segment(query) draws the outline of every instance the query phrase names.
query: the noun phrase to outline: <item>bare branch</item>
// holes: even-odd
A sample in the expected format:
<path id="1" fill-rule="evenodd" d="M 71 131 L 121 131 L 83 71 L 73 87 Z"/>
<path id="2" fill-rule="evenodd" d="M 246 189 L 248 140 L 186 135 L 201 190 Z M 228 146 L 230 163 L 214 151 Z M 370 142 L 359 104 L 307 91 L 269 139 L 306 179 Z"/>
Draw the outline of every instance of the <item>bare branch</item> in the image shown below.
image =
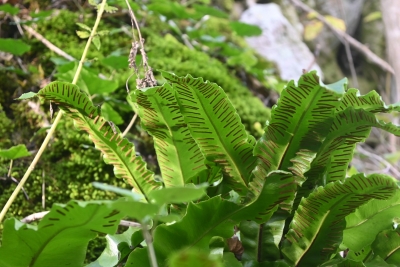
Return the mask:
<path id="1" fill-rule="evenodd" d="M 333 26 L 321 15 L 313 9 L 309 7 L 303 3 L 299 0 L 290 0 L 296 6 L 307 12 L 316 14 L 316 18 L 322 22 L 331 30 L 332 30 L 341 41 L 342 43 L 346 41 L 352 46 L 356 49 L 363 53 L 366 57 L 374 63 L 379 66 L 384 70 L 394 74 L 393 68 L 385 61 L 375 54 L 365 45 L 361 43 L 349 35 L 345 32 L 337 29 Z"/>
<path id="2" fill-rule="evenodd" d="M 32 28 L 26 25 L 23 25 L 23 28 L 30 34 L 40 41 L 47 47 L 52 51 L 61 56 L 65 58 L 70 61 L 74 61 L 76 59 L 71 56 L 53 44 L 40 34 L 37 32 Z M 14 20 L 17 25 L 20 25 L 20 19 L 16 16 L 13 17 Z"/>
<path id="3" fill-rule="evenodd" d="M 136 121 L 138 114 L 137 116 L 137 112 L 133 117 L 129 124 L 122 134 L 122 137 L 124 137 L 130 130 L 134 124 L 135 120 Z"/>
<path id="4" fill-rule="evenodd" d="M 372 158 L 385 165 L 385 168 L 389 170 L 395 177 L 397 179 L 399 179 L 400 177 L 400 172 L 389 162 L 380 156 L 372 153 L 366 150 L 360 146 L 357 146 L 357 151 L 362 154 L 370 158 Z"/>

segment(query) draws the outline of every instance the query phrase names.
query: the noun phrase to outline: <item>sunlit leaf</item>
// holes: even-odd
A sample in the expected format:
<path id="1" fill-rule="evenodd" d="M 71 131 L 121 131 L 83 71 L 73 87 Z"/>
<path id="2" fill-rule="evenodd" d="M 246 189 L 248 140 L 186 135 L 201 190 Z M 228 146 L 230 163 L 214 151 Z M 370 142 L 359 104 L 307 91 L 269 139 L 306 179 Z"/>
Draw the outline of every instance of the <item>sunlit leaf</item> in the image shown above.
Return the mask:
<path id="1" fill-rule="evenodd" d="M 4 150 L 0 150 L 0 157 L 2 157 L 10 160 L 14 160 L 19 158 L 26 157 L 31 155 L 28 151 L 25 145 L 21 144 L 20 145 L 14 146 L 8 149 Z"/>
<path id="2" fill-rule="evenodd" d="M 14 55 L 18 55 L 18 56 L 22 55 L 27 52 L 30 51 L 31 47 L 22 41 L 18 39 L 8 39 L 0 38 L 0 51 L 2 51 L 10 53 Z"/>

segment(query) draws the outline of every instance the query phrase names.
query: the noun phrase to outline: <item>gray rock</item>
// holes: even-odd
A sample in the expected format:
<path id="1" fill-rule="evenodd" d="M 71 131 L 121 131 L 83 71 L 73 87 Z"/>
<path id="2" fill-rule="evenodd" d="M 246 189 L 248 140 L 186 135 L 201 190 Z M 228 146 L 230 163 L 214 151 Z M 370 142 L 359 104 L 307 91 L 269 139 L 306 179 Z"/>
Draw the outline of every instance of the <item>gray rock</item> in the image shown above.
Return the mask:
<path id="1" fill-rule="evenodd" d="M 279 69 L 280 75 L 283 80 L 289 80 L 293 79 L 297 81 L 300 76 L 303 72 L 303 69 L 308 70 L 317 70 L 320 76 L 322 76 L 322 72 L 320 68 L 315 62 L 314 56 L 306 45 L 302 40 L 300 33 L 295 29 L 283 15 L 280 8 L 277 4 L 271 3 L 269 4 L 257 4 L 253 5 L 243 13 L 240 20 L 245 23 L 259 26 L 262 30 L 262 34 L 259 36 L 246 38 L 247 43 L 261 55 L 268 60 L 276 63 Z"/>

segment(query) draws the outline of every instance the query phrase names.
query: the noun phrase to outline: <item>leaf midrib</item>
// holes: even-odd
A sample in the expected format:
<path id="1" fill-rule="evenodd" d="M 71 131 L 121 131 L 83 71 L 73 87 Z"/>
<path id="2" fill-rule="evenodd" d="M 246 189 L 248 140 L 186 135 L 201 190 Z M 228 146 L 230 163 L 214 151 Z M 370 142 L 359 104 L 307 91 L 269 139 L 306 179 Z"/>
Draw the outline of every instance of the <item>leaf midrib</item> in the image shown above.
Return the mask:
<path id="1" fill-rule="evenodd" d="M 290 137 L 287 143 L 288 144 L 285 149 L 282 156 L 281 160 L 277 169 L 280 170 L 282 169 L 282 165 L 288 161 L 286 158 L 288 152 L 292 147 L 293 142 L 292 142 L 298 130 L 303 123 L 304 119 L 307 123 L 308 121 L 309 120 L 305 120 L 306 115 L 312 114 L 312 111 L 310 114 L 310 107 L 315 105 L 314 100 L 322 94 L 323 94 L 323 90 L 318 90 L 311 100 L 307 104 L 305 109 L 302 109 L 307 112 L 301 112 L 300 118 L 293 131 L 293 133 L 287 133 L 291 136 Z M 324 88 L 323 88 L 319 85 L 316 85 L 320 87 L 319 89 L 320 89 L 329 90 Z M 299 87 L 299 85 L 296 86 Z"/>
<path id="2" fill-rule="evenodd" d="M 41 252 L 49 245 L 54 238 L 63 232 L 67 230 L 72 228 L 76 228 L 87 224 L 87 223 L 93 219 L 93 214 L 95 214 L 100 207 L 101 206 L 97 205 L 96 204 L 94 212 L 92 212 L 92 216 L 88 216 L 88 219 L 83 222 L 79 224 L 73 225 L 75 226 L 66 227 L 60 231 L 58 231 L 54 234 L 49 237 L 46 242 L 43 243 L 43 244 L 35 255 L 32 259 L 29 265 L 29 266 L 34 267 L 35 265 L 36 260 L 40 257 Z"/>
<path id="3" fill-rule="evenodd" d="M 145 198 L 146 202 L 150 202 L 149 201 L 144 191 L 144 190 L 137 181 L 134 174 L 133 173 L 130 168 L 127 167 L 126 157 L 121 157 L 119 152 L 118 154 L 118 145 L 114 143 L 114 144 L 116 148 L 114 148 L 112 141 L 110 142 L 109 140 L 104 140 L 107 138 L 100 134 L 95 134 L 98 132 L 102 133 L 101 132 L 101 131 L 97 129 L 97 125 L 93 122 L 93 119 L 89 118 L 78 113 L 79 115 L 83 117 L 86 122 L 86 124 L 90 126 L 91 130 L 94 134 L 95 137 L 101 139 L 101 141 L 109 147 L 113 153 L 113 154 L 117 156 L 119 160 L 123 165 L 125 170 L 129 173 L 130 177 L 132 177 L 136 184 L 137 188 Z M 133 145 L 133 144 L 128 141 L 129 144 Z M 112 145 L 108 145 L 109 141 Z M 148 171 L 147 168 L 146 171 Z"/>
<path id="4" fill-rule="evenodd" d="M 176 153 L 180 167 L 178 171 L 179 171 L 180 175 L 181 185 L 185 185 L 184 175 L 183 170 L 184 169 L 182 164 L 179 150 L 177 148 L 176 142 L 174 138 L 172 137 L 174 136 L 169 124 L 167 123 L 164 124 L 167 125 L 170 136 L 173 144 L 173 148 Z M 162 111 L 162 105 L 160 105 L 159 101 L 155 100 L 158 110 Z M 158 113 L 157 111 L 158 114 L 162 113 L 161 114 L 161 116 L 165 123 L 167 120 L 165 116 L 164 117 L 164 112 L 162 112 Z"/>
<path id="5" fill-rule="evenodd" d="M 230 153 L 228 153 L 228 151 L 226 147 L 225 142 L 221 141 L 223 140 L 216 130 L 216 127 L 213 121 L 214 117 L 215 119 L 214 112 L 212 115 L 214 116 L 210 116 L 207 110 L 203 104 L 203 101 L 200 101 L 200 98 L 203 95 L 191 85 L 189 86 L 188 84 L 188 86 L 193 93 L 194 91 L 194 95 L 196 95 L 197 101 L 196 101 L 201 107 L 204 114 L 207 115 L 208 120 L 211 124 L 213 127 L 213 131 L 216 136 L 218 136 L 218 138 L 222 146 L 225 153 L 225 155 L 227 155 L 230 162 L 234 167 L 235 172 L 239 177 L 239 179 L 243 182 L 241 183 L 247 187 L 249 187 L 248 186 L 242 175 L 241 171 L 239 170 L 235 161 L 232 157 Z M 238 179 L 236 178 L 232 177 L 236 180 Z M 214 89 L 218 91 L 220 90 L 216 89 Z M 226 94 L 225 97 L 227 98 Z M 235 115 L 236 114 L 232 115 L 235 116 Z M 205 102 L 208 100 L 204 101 Z M 200 93 L 200 97 L 199 96 Z"/>

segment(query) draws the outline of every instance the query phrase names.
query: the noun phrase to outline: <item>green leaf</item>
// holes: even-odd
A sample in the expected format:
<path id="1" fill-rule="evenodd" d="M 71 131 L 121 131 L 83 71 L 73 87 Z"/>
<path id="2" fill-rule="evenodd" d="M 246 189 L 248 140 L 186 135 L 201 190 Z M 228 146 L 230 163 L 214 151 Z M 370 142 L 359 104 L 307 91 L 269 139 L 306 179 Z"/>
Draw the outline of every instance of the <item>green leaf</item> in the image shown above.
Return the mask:
<path id="1" fill-rule="evenodd" d="M 230 26 L 233 31 L 240 36 L 258 36 L 262 34 L 262 30 L 258 26 L 245 23 L 236 21 L 234 21 L 229 23 Z"/>
<path id="2" fill-rule="evenodd" d="M 366 263 L 365 264 L 366 267 L 398 267 L 398 264 L 389 264 L 383 260 L 380 256 L 375 256 L 374 259 Z"/>
<path id="3" fill-rule="evenodd" d="M 346 258 L 350 260 L 353 260 L 357 262 L 367 262 L 372 255 L 373 257 L 373 253 L 370 245 L 369 245 L 367 246 L 366 246 L 360 250 L 356 251 L 350 249 L 347 254 Z M 375 240 L 375 236 L 374 234 L 374 238 Z M 370 235 L 369 232 L 368 235 Z"/>
<path id="4" fill-rule="evenodd" d="M 295 178 L 291 173 L 280 171 L 276 171 L 268 174 L 268 176 L 260 180 L 256 177 L 250 184 L 252 191 L 256 193 L 251 202 L 244 206 L 242 210 L 237 213 L 234 217 L 240 220 L 253 220 L 260 224 L 269 220 L 273 214 L 279 207 L 289 212 L 290 212 L 297 188 L 297 184 L 295 182 Z"/>
<path id="5" fill-rule="evenodd" d="M 236 204 L 224 200 L 218 196 L 196 204 L 189 203 L 186 214 L 181 221 L 171 225 L 160 225 L 155 228 L 153 236 L 154 243 L 153 243 L 159 266 L 165 266 L 165 260 L 173 253 L 181 250 L 185 248 L 193 248 L 205 252 L 209 251 L 209 243 L 212 237 L 219 236 L 226 238 L 233 236 L 233 229 L 235 222 L 228 219 L 240 207 Z M 127 265 L 137 263 L 143 258 L 142 252 L 133 252 L 130 256 Z"/>
<path id="6" fill-rule="evenodd" d="M 101 113 L 104 117 L 106 119 L 110 121 L 111 121 L 117 125 L 120 125 L 124 123 L 124 121 L 117 111 L 115 111 L 111 105 L 107 103 L 103 103 L 101 106 Z"/>
<path id="7" fill-rule="evenodd" d="M 20 145 L 14 146 L 6 150 L 0 150 L 0 157 L 2 157 L 10 160 L 14 160 L 19 158 L 26 157 L 31 155 L 28 151 L 25 145 L 21 144 Z"/>
<path id="8" fill-rule="evenodd" d="M 100 36 L 104 36 L 109 34 L 111 32 L 107 30 L 102 30 L 104 31 L 98 31 L 96 34 Z"/>
<path id="9" fill-rule="evenodd" d="M 99 1 L 97 0 L 88 0 L 88 3 L 93 6 L 97 6 Z"/>
<path id="10" fill-rule="evenodd" d="M 310 164 L 313 160 L 322 144 L 322 141 L 329 132 L 329 129 L 332 122 L 332 116 L 336 107 L 340 104 L 339 99 L 344 92 L 347 80 L 340 81 L 333 85 L 322 85 L 315 71 L 302 75 L 296 86 L 292 80 L 282 92 L 281 97 L 276 105 L 272 108 L 272 117 L 271 121 L 264 130 L 264 134 L 258 141 L 253 153 L 258 156 L 263 163 L 256 168 L 255 175 L 260 177 L 260 179 L 273 170 L 278 170 L 291 171 L 296 175 L 300 177 L 309 169 Z"/>
<path id="11" fill-rule="evenodd" d="M 85 24 L 81 23 L 76 23 L 79 27 L 86 30 L 90 33 L 92 30 L 90 27 Z"/>
<path id="12" fill-rule="evenodd" d="M 2 11 L 6 13 L 8 13 L 12 15 L 17 15 L 19 12 L 19 8 L 12 6 L 8 3 L 7 3 L 0 5 L 0 11 Z"/>
<path id="13" fill-rule="evenodd" d="M 29 266 L 33 267 L 60 266 L 82 266 L 85 259 L 87 243 L 99 234 L 113 234 L 117 229 L 120 219 L 125 215 L 108 207 L 107 202 L 100 203 L 71 201 L 66 205 L 55 204 L 47 215 L 39 222 L 38 226 L 33 226 L 24 224 L 13 218 L 5 221 L 3 233 L 3 244 L 0 248 L 0 266 L 9 267 Z"/>
<path id="14" fill-rule="evenodd" d="M 163 77 L 171 82 L 176 93 L 181 113 L 183 114 L 185 121 L 188 125 L 192 136 L 196 141 L 206 158 L 222 167 L 224 173 L 232 187 L 243 194 L 246 190 L 256 163 L 256 158 L 252 155 L 255 139 L 247 133 L 238 115 L 221 87 L 213 83 L 208 82 L 204 82 L 202 78 L 195 79 L 189 75 L 185 77 L 178 77 L 173 74 L 162 72 Z"/>
<path id="15" fill-rule="evenodd" d="M 98 50 L 100 50 L 101 46 L 101 44 L 100 37 L 97 35 L 93 37 L 92 41 L 95 46 L 97 49 Z"/>
<path id="16" fill-rule="evenodd" d="M 171 267 L 223 267 L 223 265 L 219 259 L 206 253 L 193 249 L 188 249 L 184 250 L 178 252 L 171 255 L 168 261 L 168 266 Z"/>
<path id="17" fill-rule="evenodd" d="M 117 177 L 124 178 L 138 192 L 145 196 L 151 191 L 156 189 L 159 185 L 154 179 L 154 174 L 146 168 L 146 164 L 141 157 L 136 155 L 134 144 L 121 136 L 121 134 L 116 126 L 112 127 L 104 118 L 99 115 L 98 108 L 94 107 L 87 95 L 80 91 L 78 87 L 69 83 L 61 82 L 53 82 L 38 92 L 39 96 L 55 102 L 71 116 L 75 121 L 77 127 L 88 132 L 91 139 L 95 145 L 104 155 L 104 159 L 106 163 L 114 165 L 114 172 Z M 115 127 L 116 133 L 114 132 Z"/>
<path id="18" fill-rule="evenodd" d="M 387 106 L 383 101 L 380 95 L 376 91 L 372 91 L 365 95 L 360 94 L 359 90 L 353 88 L 349 88 L 341 100 L 341 102 L 336 111 L 343 111 L 350 107 L 361 109 L 374 113 L 383 112 L 389 112 L 393 110 L 395 106 Z"/>
<path id="19" fill-rule="evenodd" d="M 31 48 L 32 47 L 26 44 L 22 41 L 18 39 L 8 39 L 0 38 L 0 51 L 2 51 L 10 53 L 14 55 L 18 55 L 18 56 L 22 55 L 27 52 L 30 51 Z"/>
<path id="20" fill-rule="evenodd" d="M 106 3 L 104 10 L 105 12 L 110 13 L 114 13 L 119 10 L 118 9 L 118 8 L 111 6 L 110 6 L 107 4 Z"/>
<path id="21" fill-rule="evenodd" d="M 130 247 L 133 247 L 132 243 L 131 238 L 134 233 L 139 232 L 141 228 L 128 227 L 128 230 L 121 234 L 106 235 L 105 239 L 107 243 L 106 247 L 102 253 L 97 260 L 85 266 L 88 267 L 104 267 L 115 266 L 119 261 L 127 256 L 131 251 Z"/>
<path id="22" fill-rule="evenodd" d="M 384 175 L 371 175 L 367 178 L 362 174 L 358 174 L 347 179 L 343 182 L 339 181 L 327 184 L 325 187 L 319 187 L 305 199 L 302 200 L 294 216 L 283 244 L 282 251 L 286 260 L 296 266 L 317 266 L 330 258 L 330 256 L 337 253 L 338 247 L 342 240 L 342 235 L 345 228 L 345 217 L 356 209 L 371 199 L 386 199 L 392 196 L 397 189 L 397 185 L 391 178 Z"/>
<path id="23" fill-rule="evenodd" d="M 400 228 L 397 228 L 393 230 L 385 230 L 377 235 L 375 240 L 372 244 L 372 249 L 375 255 L 380 256 L 384 261 L 388 263 L 397 265 L 400 261 Z"/>
<path id="24" fill-rule="evenodd" d="M 19 98 L 15 99 L 17 100 L 21 100 L 28 99 L 35 97 L 37 94 L 33 92 L 30 92 L 22 94 Z"/>
<path id="25" fill-rule="evenodd" d="M 393 197 L 386 200 L 378 200 L 376 199 L 372 200 L 358 208 L 355 212 L 346 217 L 346 227 L 343 234 L 343 245 L 348 248 L 355 251 L 359 251 L 373 242 L 378 233 L 384 230 L 392 228 L 394 218 L 400 218 L 400 190 L 397 190 Z"/>
<path id="26" fill-rule="evenodd" d="M 241 260 L 246 266 L 246 262 L 253 261 L 261 262 L 266 261 L 275 261 L 281 259 L 280 244 L 287 215 L 281 211 L 276 212 L 270 220 L 263 224 L 259 224 L 253 221 L 242 221 L 239 226 L 240 232 L 240 239 L 244 248 L 244 252 Z"/>
<path id="27" fill-rule="evenodd" d="M 243 266 L 240 261 L 238 261 L 233 253 L 229 252 L 224 252 L 223 255 L 223 266 L 226 267 L 241 267 Z"/>
<path id="28" fill-rule="evenodd" d="M 373 127 L 379 128 L 398 136 L 400 135 L 400 127 L 396 126 L 391 123 L 386 123 L 377 119 L 373 113 L 365 111 L 361 109 L 355 109 L 350 107 L 335 114 L 329 133 L 326 137 L 314 161 L 312 162 L 310 170 L 306 174 L 307 179 L 298 192 L 294 205 L 296 208 L 302 197 L 305 197 L 317 186 L 345 179 L 348 166 L 352 158 L 353 152 L 357 143 L 365 141 Z M 378 107 L 371 107 L 372 110 Z"/>
<path id="29" fill-rule="evenodd" d="M 198 199 L 206 195 L 206 190 L 207 186 L 189 186 L 184 187 L 170 188 L 165 188 L 155 191 L 150 192 L 148 196 L 150 202 L 156 204 L 160 205 L 174 203 L 180 203 L 193 201 Z"/>
<path id="30" fill-rule="evenodd" d="M 97 182 L 92 182 L 93 186 L 102 190 L 109 191 L 125 196 L 131 199 L 139 202 L 139 201 L 143 200 L 143 195 L 137 193 L 127 189 L 125 189 L 110 185 Z"/>
<path id="31" fill-rule="evenodd" d="M 78 79 L 77 86 L 84 91 L 91 95 L 98 94 L 111 93 L 115 91 L 118 87 L 118 81 L 107 80 L 100 78 L 97 73 L 93 70 L 83 67 L 80 75 L 80 79 Z M 68 82 L 72 81 L 78 66 L 76 62 L 71 63 L 71 65 L 63 66 L 58 68 L 60 73 L 56 75 L 60 81 L 64 81 Z"/>
<path id="32" fill-rule="evenodd" d="M 193 139 L 181 113 L 176 99 L 175 99 L 173 89 L 167 83 L 163 86 L 148 88 L 141 90 L 136 90 L 131 93 L 132 99 L 138 104 L 138 113 L 141 119 L 143 129 L 149 132 L 153 137 L 158 161 L 164 182 L 166 187 L 181 186 L 192 181 L 195 183 L 212 182 L 211 171 L 205 164 L 205 159 L 194 139 Z"/>
<path id="33" fill-rule="evenodd" d="M 99 61 L 103 64 L 114 69 L 127 69 L 128 67 L 128 57 L 126 56 L 109 56 Z"/>
<path id="34" fill-rule="evenodd" d="M 203 5 L 198 4 L 194 4 L 192 5 L 196 12 L 196 15 L 200 18 L 206 15 L 209 15 L 214 17 L 228 19 L 229 17 L 229 15 L 227 13 L 220 10 L 214 7 Z"/>
<path id="35" fill-rule="evenodd" d="M 76 31 L 77 35 L 82 39 L 85 39 L 89 37 L 90 36 L 90 32 L 86 31 Z"/>

